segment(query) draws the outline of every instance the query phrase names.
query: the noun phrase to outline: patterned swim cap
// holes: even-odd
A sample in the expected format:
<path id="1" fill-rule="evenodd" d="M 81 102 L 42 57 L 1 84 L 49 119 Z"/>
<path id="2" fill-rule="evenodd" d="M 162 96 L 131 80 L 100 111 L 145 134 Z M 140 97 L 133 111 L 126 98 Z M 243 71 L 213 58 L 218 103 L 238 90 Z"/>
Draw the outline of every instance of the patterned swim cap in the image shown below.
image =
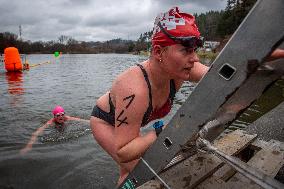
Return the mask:
<path id="1" fill-rule="evenodd" d="M 156 45 L 167 46 L 177 44 L 177 42 L 169 38 L 168 36 L 163 33 L 158 25 L 159 22 L 166 32 L 175 37 L 194 37 L 198 38 L 200 37 L 200 33 L 197 26 L 195 22 L 195 17 L 190 14 L 184 13 L 180 13 L 178 7 L 172 7 L 168 12 L 162 13 L 161 13 L 156 17 L 154 26 L 153 30 L 152 41 L 152 46 Z"/>

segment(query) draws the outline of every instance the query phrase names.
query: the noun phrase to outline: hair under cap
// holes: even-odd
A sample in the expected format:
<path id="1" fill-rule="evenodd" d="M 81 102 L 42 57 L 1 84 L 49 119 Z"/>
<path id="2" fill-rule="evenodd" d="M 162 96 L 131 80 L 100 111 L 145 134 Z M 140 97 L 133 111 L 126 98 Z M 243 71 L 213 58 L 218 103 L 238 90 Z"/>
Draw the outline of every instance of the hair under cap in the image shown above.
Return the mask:
<path id="1" fill-rule="evenodd" d="M 178 7 L 172 7 L 168 12 L 162 13 L 161 13 L 156 17 L 153 30 L 152 41 L 152 46 L 156 45 L 167 46 L 168 46 L 176 44 L 178 43 L 168 37 L 161 31 L 159 26 L 157 25 L 159 21 L 163 27 L 167 32 L 175 37 L 190 37 L 188 36 L 200 37 L 200 33 L 197 26 L 195 22 L 195 17 L 190 14 L 184 13 L 180 13 Z"/>

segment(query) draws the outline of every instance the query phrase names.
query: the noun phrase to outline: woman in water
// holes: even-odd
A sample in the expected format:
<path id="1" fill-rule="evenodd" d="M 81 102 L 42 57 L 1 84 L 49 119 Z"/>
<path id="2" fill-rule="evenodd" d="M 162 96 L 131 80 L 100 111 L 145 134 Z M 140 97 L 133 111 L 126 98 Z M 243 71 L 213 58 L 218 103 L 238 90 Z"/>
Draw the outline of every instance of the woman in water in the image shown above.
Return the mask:
<path id="1" fill-rule="evenodd" d="M 32 146 L 37 139 L 38 135 L 42 133 L 47 127 L 53 127 L 57 129 L 59 131 L 63 131 L 63 130 L 65 126 L 65 122 L 69 120 L 81 121 L 88 122 L 89 124 L 89 120 L 73 117 L 66 115 L 64 110 L 63 107 L 59 106 L 57 106 L 53 109 L 52 114 L 53 112 L 53 117 L 42 126 L 35 131 L 32 135 L 29 141 L 25 147 L 20 151 L 21 154 L 25 154 L 26 153 L 32 149 Z"/>

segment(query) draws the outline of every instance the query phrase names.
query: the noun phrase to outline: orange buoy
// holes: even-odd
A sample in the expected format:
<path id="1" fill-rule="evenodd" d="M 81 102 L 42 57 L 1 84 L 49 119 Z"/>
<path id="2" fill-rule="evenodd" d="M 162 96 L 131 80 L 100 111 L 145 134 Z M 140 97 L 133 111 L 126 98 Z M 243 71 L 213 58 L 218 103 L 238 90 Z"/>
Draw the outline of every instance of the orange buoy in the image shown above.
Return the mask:
<path id="1" fill-rule="evenodd" d="M 19 52 L 17 48 L 13 47 L 9 47 L 4 50 L 4 58 L 5 68 L 8 72 L 13 71 L 22 71 L 23 68 Z"/>

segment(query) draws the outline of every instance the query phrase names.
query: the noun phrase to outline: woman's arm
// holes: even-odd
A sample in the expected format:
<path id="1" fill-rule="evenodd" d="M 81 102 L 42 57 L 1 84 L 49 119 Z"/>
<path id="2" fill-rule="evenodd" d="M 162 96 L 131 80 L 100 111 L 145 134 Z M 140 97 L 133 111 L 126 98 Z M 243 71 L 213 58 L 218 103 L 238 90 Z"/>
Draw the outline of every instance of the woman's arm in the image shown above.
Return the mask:
<path id="1" fill-rule="evenodd" d="M 125 145 L 118 149 L 117 154 L 119 158 L 120 163 L 127 163 L 132 161 L 133 160 L 138 159 L 143 156 L 143 155 L 148 148 L 154 143 L 157 138 L 155 131 L 149 131 L 148 133 L 143 136 L 139 136 L 130 141 Z"/>
<path id="2" fill-rule="evenodd" d="M 114 137 L 116 152 L 116 154 L 120 163 L 126 163 L 139 158 L 157 138 L 155 133 L 156 132 L 152 131 L 143 136 L 140 135 L 140 129 L 143 117 L 148 107 L 149 101 L 148 91 L 147 87 L 146 82 L 141 84 L 138 79 L 132 79 L 136 77 L 127 76 L 129 78 L 119 78 L 114 84 L 111 93 L 112 100 L 115 106 L 115 124 Z"/>
<path id="3" fill-rule="evenodd" d="M 206 66 L 199 62 L 195 62 L 193 67 L 190 72 L 190 76 L 189 81 L 196 82 L 200 81 L 203 76 L 208 72 L 209 68 L 210 67 Z"/>
<path id="4" fill-rule="evenodd" d="M 275 50 L 274 50 L 270 56 L 270 57 L 267 58 L 266 61 L 272 61 L 280 58 L 284 58 L 284 50 L 282 49 L 277 49 Z"/>
<path id="5" fill-rule="evenodd" d="M 206 66 L 199 62 L 195 62 L 193 68 L 192 67 L 190 76 L 189 81 L 197 82 L 208 72 L 209 68 L 210 67 Z M 280 58 L 284 58 L 284 50 L 282 49 L 276 49 L 276 50 L 272 52 L 272 53 L 266 60 L 266 61 L 270 61 L 275 60 Z"/>
<path id="6" fill-rule="evenodd" d="M 50 119 L 48 122 L 41 127 L 39 128 L 34 132 L 33 133 L 29 141 L 26 146 L 22 149 L 21 149 L 20 153 L 23 154 L 25 154 L 32 149 L 32 146 L 37 139 L 38 135 L 43 132 L 45 128 L 47 128 L 51 123 L 52 125 L 52 120 L 54 119 Z"/>
<path id="7" fill-rule="evenodd" d="M 67 116 L 64 116 L 68 119 L 66 120 L 72 120 L 85 122 L 90 123 L 90 120 L 83 119 L 75 117 L 65 115 Z"/>

